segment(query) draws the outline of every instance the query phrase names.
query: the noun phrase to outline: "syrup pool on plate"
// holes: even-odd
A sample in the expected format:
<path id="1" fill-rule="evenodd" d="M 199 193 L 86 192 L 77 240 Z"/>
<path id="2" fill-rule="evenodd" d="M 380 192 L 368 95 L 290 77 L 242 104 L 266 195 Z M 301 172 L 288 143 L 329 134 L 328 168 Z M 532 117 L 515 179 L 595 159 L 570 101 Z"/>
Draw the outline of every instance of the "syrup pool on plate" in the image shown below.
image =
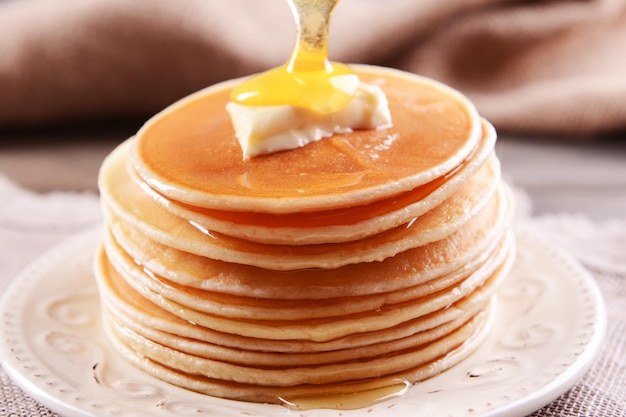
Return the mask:
<path id="1" fill-rule="evenodd" d="M 403 396 L 411 386 L 410 382 L 403 379 L 393 379 L 388 381 L 383 385 L 364 390 L 353 392 L 348 391 L 324 395 L 290 398 L 279 397 L 282 403 L 287 407 L 294 410 L 327 409 L 345 409 L 345 410 L 362 408 L 395 398 Z"/>

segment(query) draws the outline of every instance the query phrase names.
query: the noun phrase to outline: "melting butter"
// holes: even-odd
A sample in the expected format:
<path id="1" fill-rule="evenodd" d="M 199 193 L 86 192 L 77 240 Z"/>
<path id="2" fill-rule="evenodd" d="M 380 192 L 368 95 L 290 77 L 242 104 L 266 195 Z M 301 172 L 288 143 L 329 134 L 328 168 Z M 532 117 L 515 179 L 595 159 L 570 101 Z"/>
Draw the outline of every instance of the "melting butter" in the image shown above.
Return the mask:
<path id="1" fill-rule="evenodd" d="M 347 133 L 355 129 L 385 128 L 391 126 L 391 118 L 386 97 L 379 87 L 361 83 L 354 97 L 346 107 L 332 114 L 326 115 L 313 112 L 290 105 L 283 105 L 258 107 L 246 106 L 231 102 L 227 106 L 239 142 L 245 159 L 255 156 L 304 146 L 310 143 L 332 135 L 336 133 Z"/>
<path id="2" fill-rule="evenodd" d="M 329 62 L 327 55 L 329 26 L 333 10 L 339 0 L 289 0 L 298 31 L 298 38 L 289 62 L 283 66 L 249 79 L 233 89 L 227 108 L 245 159 L 262 154 L 297 148 L 337 133 L 346 133 L 354 129 L 384 128 L 392 125 L 386 97 L 380 87 L 362 83 L 352 69 L 347 65 Z"/>

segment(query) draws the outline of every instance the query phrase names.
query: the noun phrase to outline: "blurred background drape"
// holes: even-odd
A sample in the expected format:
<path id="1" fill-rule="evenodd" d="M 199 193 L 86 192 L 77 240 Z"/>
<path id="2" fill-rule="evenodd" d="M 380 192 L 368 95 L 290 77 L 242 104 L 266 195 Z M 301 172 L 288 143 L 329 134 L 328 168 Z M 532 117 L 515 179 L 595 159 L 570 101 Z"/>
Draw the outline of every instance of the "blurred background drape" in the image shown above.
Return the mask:
<path id="1" fill-rule="evenodd" d="M 492 0 L 341 0 L 332 21 L 330 55 L 331 60 L 391 66 L 431 77 L 459 89 L 474 101 L 482 115 L 491 120 L 501 133 L 545 135 L 590 136 L 626 130 L 626 0 L 554 0 L 532 1 Z M 260 71 L 285 63 L 295 40 L 295 27 L 286 0 L 8 0 L 0 1 L 0 127 L 93 120 L 145 117 L 189 93 L 219 81 Z"/>

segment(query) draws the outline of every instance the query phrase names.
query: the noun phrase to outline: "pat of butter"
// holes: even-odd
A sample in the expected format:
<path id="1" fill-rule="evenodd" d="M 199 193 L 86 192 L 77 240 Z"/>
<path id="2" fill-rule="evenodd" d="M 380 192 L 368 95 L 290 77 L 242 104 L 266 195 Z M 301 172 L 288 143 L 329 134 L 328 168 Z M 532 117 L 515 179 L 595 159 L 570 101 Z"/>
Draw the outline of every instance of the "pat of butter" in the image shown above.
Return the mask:
<path id="1" fill-rule="evenodd" d="M 361 129 L 386 128 L 391 126 L 391 117 L 386 97 L 380 87 L 361 82 L 353 98 L 345 108 L 335 113 L 324 115 L 309 110 L 288 105 L 266 106 L 246 106 L 233 102 L 229 102 L 226 108 L 229 113 L 245 159 L 259 155 L 297 148 L 337 133 L 347 133 L 355 129 Z"/>

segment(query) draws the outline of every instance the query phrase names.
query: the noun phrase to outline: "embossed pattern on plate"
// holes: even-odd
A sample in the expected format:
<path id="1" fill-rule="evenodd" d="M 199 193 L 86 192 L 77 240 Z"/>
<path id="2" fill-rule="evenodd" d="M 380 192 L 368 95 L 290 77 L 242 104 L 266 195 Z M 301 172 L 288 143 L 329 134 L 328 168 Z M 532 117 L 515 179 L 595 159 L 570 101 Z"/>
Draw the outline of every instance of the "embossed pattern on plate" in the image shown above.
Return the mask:
<path id="1" fill-rule="evenodd" d="M 154 378 L 131 366 L 111 348 L 100 327 L 98 295 L 92 272 L 92 256 L 102 233 L 99 229 L 86 232 L 53 249 L 21 274 L 6 292 L 0 304 L 0 355 L 2 365 L 16 382 L 37 400 L 66 417 L 186 416 L 197 415 L 228 417 L 297 415 L 307 417 L 390 417 L 427 415 L 431 417 L 523 416 L 553 400 L 578 381 L 590 366 L 600 347 L 606 327 L 606 315 L 602 299 L 592 277 L 569 255 L 536 236 L 522 231 L 518 232 L 518 254 L 512 273 L 498 293 L 496 317 L 493 331 L 479 350 L 455 367 L 438 376 L 413 386 L 405 396 L 359 410 L 315 410 L 296 412 L 279 406 L 238 402 L 209 397 L 175 387 Z"/>

